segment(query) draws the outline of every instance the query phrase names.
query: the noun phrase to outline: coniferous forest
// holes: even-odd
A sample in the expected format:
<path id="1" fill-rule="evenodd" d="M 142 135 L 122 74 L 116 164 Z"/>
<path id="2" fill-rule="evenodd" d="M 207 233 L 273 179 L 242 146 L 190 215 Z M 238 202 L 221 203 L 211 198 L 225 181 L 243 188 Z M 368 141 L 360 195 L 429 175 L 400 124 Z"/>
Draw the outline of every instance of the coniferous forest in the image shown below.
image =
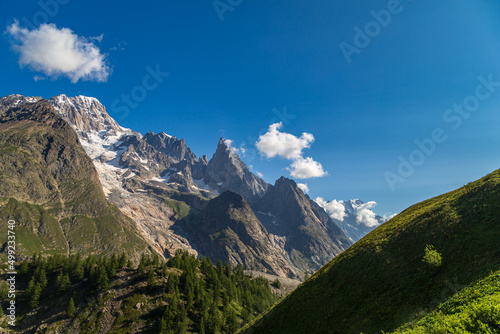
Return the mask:
<path id="1" fill-rule="evenodd" d="M 242 267 L 232 268 L 219 262 L 215 265 L 207 258 L 199 259 L 182 251 L 166 262 L 160 260 L 158 256 L 142 256 L 138 266 L 134 266 L 124 253 L 108 257 L 91 255 L 85 258 L 79 255 L 67 257 L 59 255 L 48 257 L 36 255 L 31 259 L 23 261 L 19 267 L 18 283 L 21 290 L 18 296 L 18 330 L 29 331 L 32 326 L 40 327 L 39 320 L 44 318 L 43 330 L 73 333 L 97 333 L 104 328 L 111 333 L 128 333 L 139 329 L 143 332 L 158 333 L 233 333 L 270 307 L 278 298 L 271 290 L 269 282 L 261 277 L 251 277 L 244 274 Z M 4 283 L 1 287 L 1 297 L 4 302 L 7 297 L 7 287 Z"/>

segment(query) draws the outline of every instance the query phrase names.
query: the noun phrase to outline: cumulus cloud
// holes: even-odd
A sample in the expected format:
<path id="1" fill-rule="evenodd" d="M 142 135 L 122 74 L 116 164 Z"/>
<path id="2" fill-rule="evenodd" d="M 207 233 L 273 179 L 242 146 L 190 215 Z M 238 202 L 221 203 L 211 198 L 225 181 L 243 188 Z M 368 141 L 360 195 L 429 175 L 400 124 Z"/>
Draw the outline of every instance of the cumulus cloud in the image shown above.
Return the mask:
<path id="1" fill-rule="evenodd" d="M 387 221 L 395 217 L 396 215 L 397 217 L 397 213 L 393 213 L 395 214 L 389 214 L 383 215 L 383 220 L 386 221 Z"/>
<path id="2" fill-rule="evenodd" d="M 292 161 L 291 165 L 288 169 L 292 177 L 300 179 L 304 179 L 316 177 L 322 177 L 328 175 L 320 163 L 315 161 L 311 157 L 303 158 L 303 150 L 310 147 L 315 140 L 313 135 L 305 132 L 299 137 L 279 131 L 283 126 L 282 122 L 270 125 L 267 133 L 261 135 L 256 143 L 256 146 L 262 156 L 269 158 L 278 156 Z"/>
<path id="3" fill-rule="evenodd" d="M 226 144 L 227 149 L 231 154 L 238 155 L 239 151 L 240 150 L 232 146 L 233 145 L 233 141 L 229 139 L 225 139 L 224 142 L 225 146 Z"/>
<path id="4" fill-rule="evenodd" d="M 329 214 L 331 218 L 341 221 L 343 221 L 347 214 L 345 210 L 344 202 L 335 200 L 331 201 L 326 201 L 321 197 L 317 197 L 315 200 L 318 205 L 324 209 Z"/>
<path id="5" fill-rule="evenodd" d="M 305 183 L 298 183 L 297 185 L 306 195 L 309 191 L 309 188 L 307 184 Z"/>
<path id="6" fill-rule="evenodd" d="M 103 82 L 107 81 L 110 72 L 110 68 L 106 63 L 106 55 L 101 53 L 99 48 L 94 43 L 94 41 L 100 42 L 103 36 L 86 38 L 77 35 L 71 30 L 67 28 L 58 28 L 53 24 L 42 24 L 37 29 L 31 30 L 20 27 L 17 21 L 8 26 L 6 32 L 11 38 L 13 50 L 19 54 L 19 63 L 21 67 L 27 67 L 34 71 L 40 72 L 49 77 L 55 78 L 61 76 L 66 76 L 74 83 L 83 80 Z"/>
<path id="7" fill-rule="evenodd" d="M 293 177 L 300 179 L 305 179 L 317 177 L 322 177 L 327 175 L 327 172 L 324 171 L 322 165 L 318 162 L 314 161 L 312 158 L 308 157 L 309 158 L 300 158 L 294 161 L 289 168 L 290 174 Z"/>
<path id="8" fill-rule="evenodd" d="M 380 225 L 379 221 L 377 220 L 376 215 L 371 209 L 377 205 L 377 202 L 371 201 L 366 203 L 358 204 L 353 203 L 352 205 L 354 209 L 356 217 L 356 222 L 364 225 L 368 227 L 374 227 Z"/>
<path id="9" fill-rule="evenodd" d="M 308 148 L 314 141 L 314 135 L 304 132 L 301 137 L 297 137 L 291 134 L 280 132 L 279 130 L 283 125 L 281 121 L 280 123 L 276 123 L 269 126 L 268 132 L 260 136 L 256 144 L 256 146 L 261 154 L 266 156 L 267 158 L 271 158 L 278 156 L 288 159 L 297 159 L 301 157 L 303 149 Z"/>

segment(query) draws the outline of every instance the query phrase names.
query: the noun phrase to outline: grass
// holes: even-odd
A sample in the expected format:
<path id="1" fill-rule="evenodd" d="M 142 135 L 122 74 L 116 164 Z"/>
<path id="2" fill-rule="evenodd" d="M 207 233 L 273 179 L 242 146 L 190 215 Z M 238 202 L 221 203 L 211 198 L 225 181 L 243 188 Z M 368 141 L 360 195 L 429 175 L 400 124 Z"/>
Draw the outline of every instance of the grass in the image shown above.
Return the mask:
<path id="1" fill-rule="evenodd" d="M 498 242 L 500 238 L 500 171 L 496 172 L 457 190 L 417 204 L 406 210 L 374 231 L 327 264 L 289 296 L 263 316 L 255 321 L 253 326 L 246 332 L 299 333 L 378 333 L 382 331 L 391 331 L 432 311 L 460 289 L 488 276 L 492 270 L 500 269 L 500 249 Z M 424 261 L 427 245 L 432 245 L 440 255 L 441 264 L 431 266 Z"/>
<path id="2" fill-rule="evenodd" d="M 80 215 L 58 219 L 60 211 L 52 209 L 47 210 L 42 206 L 24 202 L 11 198 L 0 198 L 0 217 L 6 221 L 12 219 L 16 221 L 15 231 L 16 235 L 17 255 L 22 258 L 31 256 L 35 253 L 40 252 L 49 255 L 61 254 L 66 255 L 70 253 L 81 252 L 85 254 L 93 254 L 104 251 L 118 253 L 125 251 L 136 255 L 137 259 L 147 246 L 138 233 L 133 229 L 133 224 L 117 210 L 111 209 L 108 216 L 94 218 Z M 2 246 L 8 241 L 6 232 L 0 239 Z M 5 257 L 5 250 L 1 249 L 4 257 Z"/>
<path id="3" fill-rule="evenodd" d="M 165 203 L 171 208 L 172 208 L 175 214 L 181 219 L 185 217 L 189 214 L 190 210 L 190 206 L 183 202 L 169 199 L 165 199 Z"/>
<path id="4" fill-rule="evenodd" d="M 427 314 L 421 318 L 403 326 L 394 331 L 393 334 L 432 334 L 437 333 L 481 333 L 492 334 L 500 332 L 500 271 L 496 271 L 487 277 L 473 284 L 456 294 L 445 302 L 441 304 L 433 311 Z"/>

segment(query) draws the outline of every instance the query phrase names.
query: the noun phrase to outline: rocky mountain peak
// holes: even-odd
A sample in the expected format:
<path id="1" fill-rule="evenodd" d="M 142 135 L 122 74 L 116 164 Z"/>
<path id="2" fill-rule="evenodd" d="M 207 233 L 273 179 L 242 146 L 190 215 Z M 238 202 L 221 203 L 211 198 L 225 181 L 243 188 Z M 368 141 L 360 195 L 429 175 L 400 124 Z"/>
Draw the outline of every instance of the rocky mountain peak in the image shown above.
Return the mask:
<path id="1" fill-rule="evenodd" d="M 217 149 L 212 158 L 208 163 L 204 177 L 205 182 L 211 187 L 221 193 L 227 190 L 231 190 L 240 194 L 248 201 L 251 202 L 263 196 L 267 190 L 269 185 L 262 179 L 254 175 L 237 154 L 232 150 L 227 140 L 221 137 L 217 146 Z"/>
<path id="2" fill-rule="evenodd" d="M 96 98 L 83 96 L 68 97 L 63 94 L 51 98 L 49 101 L 64 119 L 70 123 L 77 131 L 88 132 L 94 131 L 98 132 L 105 131 L 111 131 L 115 133 L 121 133 L 125 131 L 114 119 L 110 117 L 105 108 Z"/>
<path id="3" fill-rule="evenodd" d="M 42 100 L 42 97 L 26 97 L 20 94 L 15 94 L 11 95 L 0 98 L 0 113 L 4 112 L 6 110 L 11 107 L 17 106 L 26 103 L 33 103 Z"/>
<path id="4" fill-rule="evenodd" d="M 157 150 L 170 157 L 177 161 L 188 160 L 192 164 L 197 161 L 197 157 L 190 149 L 186 144 L 185 139 L 178 139 L 177 137 L 171 136 L 163 132 L 156 134 L 152 132 L 148 132 L 144 137 L 145 141 L 152 146 Z"/>

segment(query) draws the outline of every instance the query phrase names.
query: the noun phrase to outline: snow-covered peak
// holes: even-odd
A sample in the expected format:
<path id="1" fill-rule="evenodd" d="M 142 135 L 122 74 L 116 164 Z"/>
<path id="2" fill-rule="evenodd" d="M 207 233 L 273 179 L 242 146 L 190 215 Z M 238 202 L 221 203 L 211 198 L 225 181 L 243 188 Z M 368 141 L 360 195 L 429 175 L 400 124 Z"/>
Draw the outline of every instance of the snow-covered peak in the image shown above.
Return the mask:
<path id="1" fill-rule="evenodd" d="M 95 98 L 79 95 L 80 96 L 70 97 L 63 94 L 54 97 L 49 100 L 62 117 L 66 119 L 77 131 L 87 132 L 88 133 L 94 131 L 99 133 L 103 131 L 111 131 L 117 134 L 125 132 L 125 129 L 119 126 L 117 122 L 107 114 L 105 107 Z"/>
<path id="2" fill-rule="evenodd" d="M 158 134 L 168 138 L 171 138 L 174 137 L 168 134 L 163 131 L 162 131 Z"/>
<path id="3" fill-rule="evenodd" d="M 42 97 L 37 97 L 33 96 L 29 97 L 26 97 L 20 94 L 13 94 L 0 98 L 0 110 L 6 109 L 12 107 L 14 107 L 20 104 L 27 103 L 33 103 L 38 101 L 42 99 Z"/>

